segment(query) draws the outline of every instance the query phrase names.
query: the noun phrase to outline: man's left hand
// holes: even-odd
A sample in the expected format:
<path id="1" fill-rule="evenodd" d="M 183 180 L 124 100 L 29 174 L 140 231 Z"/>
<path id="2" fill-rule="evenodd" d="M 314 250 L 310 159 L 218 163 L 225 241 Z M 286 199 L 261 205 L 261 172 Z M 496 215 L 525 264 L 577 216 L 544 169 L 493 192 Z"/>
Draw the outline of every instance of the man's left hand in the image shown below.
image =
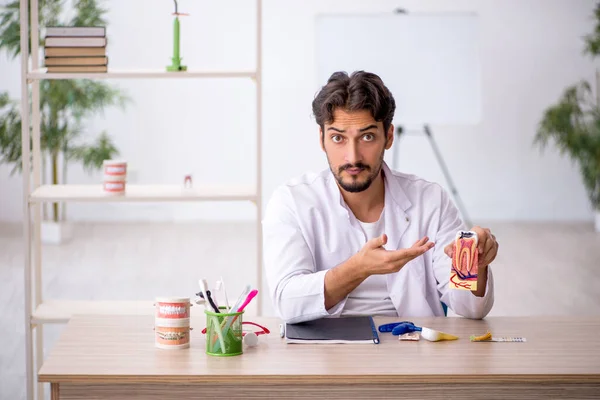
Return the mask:
<path id="1" fill-rule="evenodd" d="M 495 236 L 491 233 L 490 229 L 476 226 L 470 230 L 478 234 L 478 267 L 487 267 L 496 257 L 499 246 Z M 450 243 L 444 248 L 444 252 L 451 258 L 453 257 L 454 243 Z"/>

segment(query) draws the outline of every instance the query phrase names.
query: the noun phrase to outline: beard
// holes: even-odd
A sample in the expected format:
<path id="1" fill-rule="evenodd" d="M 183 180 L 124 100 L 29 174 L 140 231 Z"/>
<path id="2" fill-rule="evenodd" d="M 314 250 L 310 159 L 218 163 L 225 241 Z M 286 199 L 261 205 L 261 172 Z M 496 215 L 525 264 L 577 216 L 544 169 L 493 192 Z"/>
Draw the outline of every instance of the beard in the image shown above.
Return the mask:
<path id="1" fill-rule="evenodd" d="M 383 150 L 376 166 L 373 167 L 364 163 L 360 162 L 353 164 L 345 164 L 337 168 L 337 173 L 335 168 L 334 168 L 329 161 L 330 168 L 340 187 L 346 191 L 352 193 L 357 193 L 368 189 L 379 174 L 382 168 L 384 154 Z M 343 171 L 354 168 L 363 170 L 357 175 L 349 175 L 345 180 L 342 175 Z M 368 173 L 368 177 L 362 177 L 364 171 Z"/>

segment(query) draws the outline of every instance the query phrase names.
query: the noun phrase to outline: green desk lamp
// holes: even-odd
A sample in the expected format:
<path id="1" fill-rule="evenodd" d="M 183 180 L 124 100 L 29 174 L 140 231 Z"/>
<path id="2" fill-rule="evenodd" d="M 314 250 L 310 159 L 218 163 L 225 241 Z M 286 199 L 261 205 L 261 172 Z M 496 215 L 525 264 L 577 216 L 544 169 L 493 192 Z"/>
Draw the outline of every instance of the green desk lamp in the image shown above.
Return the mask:
<path id="1" fill-rule="evenodd" d="M 179 16 L 186 16 L 190 14 L 178 13 L 178 7 L 177 0 L 174 0 L 175 6 L 175 11 L 173 15 L 175 15 L 174 26 L 174 42 L 172 62 L 171 66 L 167 66 L 167 71 L 186 71 L 188 67 L 181 65 L 180 48 L 180 31 Z"/>

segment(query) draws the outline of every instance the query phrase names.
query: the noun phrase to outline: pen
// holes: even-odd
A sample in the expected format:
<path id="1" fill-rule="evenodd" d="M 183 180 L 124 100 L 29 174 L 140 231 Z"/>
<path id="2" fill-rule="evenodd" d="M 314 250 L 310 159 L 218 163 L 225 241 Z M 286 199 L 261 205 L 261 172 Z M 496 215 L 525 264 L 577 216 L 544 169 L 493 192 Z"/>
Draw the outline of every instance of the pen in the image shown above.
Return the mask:
<path id="1" fill-rule="evenodd" d="M 232 308 L 234 311 L 238 309 L 241 305 L 244 300 L 250 292 L 251 291 L 251 287 L 252 286 L 248 285 L 244 288 L 244 290 L 234 304 Z"/>
<path id="2" fill-rule="evenodd" d="M 220 324 L 217 318 L 213 316 L 208 315 L 208 318 L 212 321 L 215 330 L 217 334 L 218 339 L 221 346 L 221 351 L 224 355 L 225 351 L 225 347 L 223 335 Z M 204 298 L 207 302 L 214 304 L 211 300 L 208 294 L 207 287 L 207 283 L 206 279 L 199 280 L 199 285 Z M 210 340 L 208 336 L 206 340 Z M 218 307 L 216 311 L 218 314 Z"/>
<path id="3" fill-rule="evenodd" d="M 240 306 L 251 290 L 251 286 L 247 285 L 242 292 L 239 297 L 234 304 L 231 309 L 235 312 Z M 222 321 L 220 327 L 222 329 L 224 328 L 227 323 L 228 328 L 224 331 L 226 335 L 227 334 L 229 326 L 231 326 L 232 322 L 228 324 L 232 317 L 228 317 Z M 213 344 L 214 346 L 214 341 Z"/>
<path id="4" fill-rule="evenodd" d="M 216 284 L 215 288 L 218 292 L 222 287 L 224 293 L 226 306 L 227 308 L 227 312 L 230 312 L 231 309 L 229 303 L 227 295 L 227 293 L 223 279 L 223 277 L 221 276 L 219 281 L 216 282 Z"/>
<path id="5" fill-rule="evenodd" d="M 231 310 L 235 310 L 232 312 L 236 312 L 239 308 L 246 297 L 247 297 L 251 290 L 251 286 L 247 285 L 234 304 L 231 308 Z M 223 328 L 227 320 L 223 320 L 221 327 Z"/>
<path id="6" fill-rule="evenodd" d="M 253 289 L 248 295 L 246 299 L 242 304 L 237 311 L 238 312 L 242 312 L 252 299 L 257 295 L 258 291 L 259 290 Z"/>
<path id="7" fill-rule="evenodd" d="M 218 307 L 214 301 L 211 296 L 211 291 L 209 290 L 207 290 L 206 293 L 208 297 L 208 301 L 213 308 L 215 312 L 216 313 L 220 313 L 220 311 Z"/>
<path id="8" fill-rule="evenodd" d="M 258 290 L 254 289 L 249 292 L 246 297 L 245 301 L 237 308 L 236 312 L 242 312 L 245 308 L 250 302 L 258 293 Z M 227 335 L 228 331 L 232 325 L 237 319 L 239 315 L 234 316 L 236 317 L 230 318 L 228 319 L 226 324 L 223 330 L 223 335 Z M 244 297 L 240 296 L 240 299 L 235 303 L 239 303 L 239 300 Z M 249 284 L 246 289 L 250 288 Z M 215 351 L 218 350 L 218 344 L 217 347 Z"/>

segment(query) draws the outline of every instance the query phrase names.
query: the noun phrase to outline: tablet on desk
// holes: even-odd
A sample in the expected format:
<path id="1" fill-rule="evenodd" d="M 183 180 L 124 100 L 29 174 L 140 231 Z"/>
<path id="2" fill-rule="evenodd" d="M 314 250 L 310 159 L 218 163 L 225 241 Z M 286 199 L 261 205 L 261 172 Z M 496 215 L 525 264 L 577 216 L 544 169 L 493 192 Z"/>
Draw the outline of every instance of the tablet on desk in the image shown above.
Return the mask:
<path id="1" fill-rule="evenodd" d="M 357 317 L 326 318 L 294 324 L 286 324 L 285 336 L 287 343 L 335 344 L 336 343 L 379 343 L 379 336 L 373 318 L 369 316 L 355 316 Z"/>

